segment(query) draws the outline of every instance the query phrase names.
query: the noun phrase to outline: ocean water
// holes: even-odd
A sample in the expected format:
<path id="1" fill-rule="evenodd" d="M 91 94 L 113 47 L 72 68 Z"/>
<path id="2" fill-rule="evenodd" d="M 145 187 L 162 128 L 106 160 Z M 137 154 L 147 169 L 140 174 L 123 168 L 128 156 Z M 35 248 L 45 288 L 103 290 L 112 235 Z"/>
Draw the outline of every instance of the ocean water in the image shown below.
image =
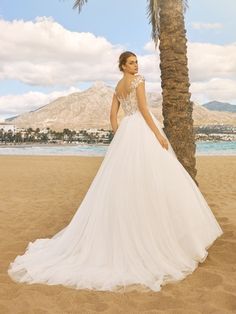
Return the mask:
<path id="1" fill-rule="evenodd" d="M 35 144 L 33 145 L 22 145 L 22 147 L 15 147 L 11 146 L 1 147 L 0 145 L 0 155 L 52 155 L 77 156 L 75 155 L 82 156 L 104 156 L 107 149 L 109 145 L 87 145 L 83 144 L 71 145 L 72 146 L 66 145 L 44 145 L 40 144 L 36 146 Z"/>
<path id="2" fill-rule="evenodd" d="M 47 155 L 82 156 L 104 156 L 108 148 L 108 145 L 91 145 L 79 144 L 71 146 L 65 145 L 58 145 L 52 146 L 42 145 L 27 145 L 19 147 L 9 146 L 0 146 L 0 155 Z M 196 156 L 207 155 L 236 155 L 236 141 L 218 141 L 210 142 L 200 141 L 196 143 Z"/>
<path id="3" fill-rule="evenodd" d="M 196 155 L 236 155 L 236 141 L 213 141 L 209 142 L 203 141 L 198 141 L 200 142 L 196 142 Z"/>

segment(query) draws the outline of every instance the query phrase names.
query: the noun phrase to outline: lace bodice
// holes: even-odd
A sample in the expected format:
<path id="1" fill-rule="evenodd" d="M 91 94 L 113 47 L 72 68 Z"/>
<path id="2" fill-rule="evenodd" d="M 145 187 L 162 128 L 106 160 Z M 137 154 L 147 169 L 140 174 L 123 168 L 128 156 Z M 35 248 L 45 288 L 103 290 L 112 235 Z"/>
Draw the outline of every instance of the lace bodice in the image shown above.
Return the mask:
<path id="1" fill-rule="evenodd" d="M 119 101 L 122 108 L 125 114 L 126 115 L 130 115 L 134 113 L 138 110 L 138 106 L 136 94 L 136 88 L 139 84 L 140 83 L 145 81 L 145 80 L 144 76 L 140 75 L 136 75 L 136 76 L 132 81 L 130 85 L 130 92 L 126 95 L 128 96 L 122 97 L 117 95 L 117 91 L 115 89 L 115 92 L 116 96 Z"/>

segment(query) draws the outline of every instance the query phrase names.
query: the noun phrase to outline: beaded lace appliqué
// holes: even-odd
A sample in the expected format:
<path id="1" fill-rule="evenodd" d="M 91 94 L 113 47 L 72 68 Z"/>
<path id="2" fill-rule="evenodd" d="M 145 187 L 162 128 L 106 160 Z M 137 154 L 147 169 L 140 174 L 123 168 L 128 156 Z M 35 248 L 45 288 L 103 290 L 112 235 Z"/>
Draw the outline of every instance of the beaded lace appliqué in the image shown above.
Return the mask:
<path id="1" fill-rule="evenodd" d="M 125 114 L 126 115 L 130 115 L 134 113 L 138 110 L 138 106 L 136 94 L 136 88 L 141 82 L 145 81 L 145 78 L 141 75 L 137 75 L 132 81 L 130 85 L 130 91 L 125 97 L 121 97 L 117 95 L 116 90 L 115 92 L 116 96 L 118 99 L 123 110 Z"/>

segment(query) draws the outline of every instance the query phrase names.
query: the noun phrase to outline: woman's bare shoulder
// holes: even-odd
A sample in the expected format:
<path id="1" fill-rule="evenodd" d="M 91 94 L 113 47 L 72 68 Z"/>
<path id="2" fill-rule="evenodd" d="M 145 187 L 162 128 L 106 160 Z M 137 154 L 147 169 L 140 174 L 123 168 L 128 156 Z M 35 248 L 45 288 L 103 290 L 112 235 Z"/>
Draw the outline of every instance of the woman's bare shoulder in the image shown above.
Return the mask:
<path id="1" fill-rule="evenodd" d="M 115 93 L 116 93 L 118 89 L 121 84 L 122 79 L 118 81 L 115 87 Z"/>

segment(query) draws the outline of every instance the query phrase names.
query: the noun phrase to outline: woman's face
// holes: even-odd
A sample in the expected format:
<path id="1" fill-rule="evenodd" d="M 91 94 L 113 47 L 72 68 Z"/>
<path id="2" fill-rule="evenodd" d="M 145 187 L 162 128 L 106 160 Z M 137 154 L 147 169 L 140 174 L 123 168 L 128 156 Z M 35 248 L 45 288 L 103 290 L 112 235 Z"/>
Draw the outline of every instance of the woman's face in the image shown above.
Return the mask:
<path id="1" fill-rule="evenodd" d="M 127 64 L 123 65 L 123 68 L 124 72 L 132 74 L 134 74 L 138 72 L 138 62 L 136 57 L 134 56 L 129 56 L 127 59 L 126 63 Z"/>

